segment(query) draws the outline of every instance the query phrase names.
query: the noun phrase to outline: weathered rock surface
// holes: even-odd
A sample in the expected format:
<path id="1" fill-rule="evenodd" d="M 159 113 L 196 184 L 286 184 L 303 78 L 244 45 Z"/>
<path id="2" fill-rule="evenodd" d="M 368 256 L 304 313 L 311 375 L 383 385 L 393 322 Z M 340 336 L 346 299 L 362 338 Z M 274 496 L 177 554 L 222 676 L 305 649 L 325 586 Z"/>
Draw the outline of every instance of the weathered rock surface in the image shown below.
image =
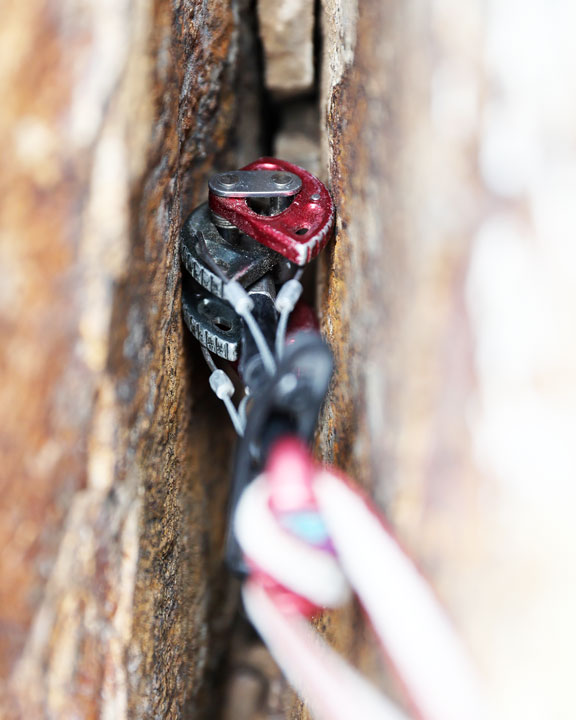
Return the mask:
<path id="1" fill-rule="evenodd" d="M 214 699 L 201 690 L 218 652 L 218 633 L 225 630 L 226 596 L 220 573 L 228 439 L 218 406 L 201 413 L 206 377 L 184 337 L 180 315 L 178 233 L 183 214 L 200 198 L 207 172 L 234 155 L 232 136 L 236 105 L 233 89 L 238 35 L 229 3 L 146 1 L 48 4 L 34 1 L 5 6 L 0 37 L 1 132 L 6 141 L 0 173 L 0 249 L 3 278 L 0 288 L 0 324 L 2 328 L 0 460 L 2 577 L 0 592 L 1 714 L 5 717 L 200 717 Z M 215 606 L 221 618 L 217 633 L 211 620 Z"/>
<path id="2" fill-rule="evenodd" d="M 574 605 L 574 525 L 564 507 L 572 507 L 575 462 L 567 440 L 576 421 L 574 343 L 568 318 L 574 301 L 574 176 L 576 165 L 572 128 L 576 115 L 574 103 L 565 92 L 576 55 L 567 30 L 575 11 L 542 5 L 527 12 L 515 2 L 363 2 L 323 0 L 323 92 L 325 116 L 325 158 L 338 211 L 338 235 L 324 266 L 323 326 L 336 355 L 337 373 L 318 441 L 322 456 L 347 470 L 375 497 L 440 595 L 485 678 L 495 717 L 573 717 L 575 707 L 569 674 L 576 630 L 571 609 Z M 328 635 L 375 679 L 382 677 L 381 666 L 367 643 L 363 618 L 353 610 L 328 616 Z M 544 36 L 556 38 L 545 59 L 532 53 Z"/>
<path id="3" fill-rule="evenodd" d="M 0 491 L 0 715 L 9 718 L 215 718 L 225 692 L 211 680 L 226 644 L 236 599 L 221 562 L 230 425 L 207 388 L 205 369 L 180 322 L 178 232 L 183 217 L 202 197 L 208 171 L 246 163 L 260 152 L 254 18 L 247 3 L 145 0 L 46 3 L 7 3 L 0 32 L 0 133 L 6 139 L 0 171 L 0 330 Z M 562 70 L 575 64 L 569 5 L 521 9 L 513 0 L 421 3 L 323 0 L 322 89 L 324 175 L 331 184 L 338 211 L 337 237 L 321 262 L 323 328 L 335 352 L 337 371 L 318 439 L 318 454 L 346 470 L 374 496 L 440 595 L 482 670 L 497 714 L 528 720 L 575 717 L 571 675 L 574 634 L 573 428 L 576 392 L 573 320 L 574 287 L 574 95 Z M 259 3 L 268 87 L 280 97 L 302 92 L 312 85 L 312 3 Z M 233 650 L 228 710 L 240 717 L 289 715 L 290 695 L 264 650 L 250 641 Z M 390 685 L 359 608 L 353 606 L 319 619 L 318 629 L 377 683 Z M 276 141 L 276 150 L 316 169 L 313 133 L 295 103 Z M 549 56 L 532 50 L 542 45 L 542 27 L 555 39 Z M 292 716 L 306 715 L 295 703 Z"/>
<path id="4" fill-rule="evenodd" d="M 283 96 L 298 94 L 312 89 L 314 81 L 314 4 L 313 0 L 258 0 L 257 6 L 260 34 L 264 50 L 265 82 L 268 89 Z"/>

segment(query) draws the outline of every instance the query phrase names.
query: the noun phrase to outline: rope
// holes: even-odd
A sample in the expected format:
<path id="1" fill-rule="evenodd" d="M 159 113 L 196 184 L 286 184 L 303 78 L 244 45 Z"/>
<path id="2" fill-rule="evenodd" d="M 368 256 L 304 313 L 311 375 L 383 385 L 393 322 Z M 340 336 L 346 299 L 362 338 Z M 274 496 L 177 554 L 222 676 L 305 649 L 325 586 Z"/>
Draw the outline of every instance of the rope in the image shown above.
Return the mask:
<path id="1" fill-rule="evenodd" d="M 372 621 L 374 630 L 406 693 L 408 703 L 422 720 L 477 720 L 487 717 L 474 674 L 456 635 L 430 588 L 369 502 L 343 477 L 314 465 L 306 449 L 295 439 L 282 439 L 272 450 L 265 473 L 246 488 L 237 506 L 234 523 L 236 536 L 253 571 L 243 590 L 246 611 L 281 668 L 319 720 L 400 719 L 406 717 L 331 650 L 302 617 L 303 611 L 343 605 L 353 587 Z"/>
<path id="2" fill-rule="evenodd" d="M 267 592 L 256 582 L 248 581 L 243 588 L 243 599 L 247 614 L 268 647 L 272 655 L 291 683 L 310 708 L 317 720 L 407 720 L 405 716 L 389 701 L 379 693 L 356 671 L 345 662 L 297 615 L 283 613 Z"/>

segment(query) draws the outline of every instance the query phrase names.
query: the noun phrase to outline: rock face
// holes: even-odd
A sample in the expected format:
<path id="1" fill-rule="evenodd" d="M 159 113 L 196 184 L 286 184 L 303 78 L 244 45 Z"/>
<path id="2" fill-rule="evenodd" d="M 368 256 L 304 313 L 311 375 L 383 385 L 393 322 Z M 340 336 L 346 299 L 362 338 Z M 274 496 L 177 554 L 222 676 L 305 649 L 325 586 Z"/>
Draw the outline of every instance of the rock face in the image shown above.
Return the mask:
<path id="1" fill-rule="evenodd" d="M 478 191 L 475 170 L 475 145 L 478 120 L 474 103 L 480 42 L 475 24 L 454 50 L 454 23 L 445 23 L 442 17 L 374 2 L 364 4 L 359 14 L 354 2 L 324 4 L 325 46 L 323 87 L 326 161 L 338 210 L 338 233 L 327 262 L 323 302 L 324 328 L 337 356 L 338 377 L 321 431 L 321 448 L 326 458 L 346 467 L 406 527 L 421 520 L 432 496 L 440 506 L 457 501 L 461 473 L 467 473 L 468 455 L 465 426 L 457 420 L 474 385 L 468 318 L 463 303 L 466 270 L 477 214 Z M 427 32 L 434 32 L 439 66 L 459 60 L 463 76 L 471 81 L 469 104 L 444 127 L 429 94 L 437 68 L 424 50 L 412 53 Z M 446 375 L 451 385 L 444 387 Z"/>
<path id="2" fill-rule="evenodd" d="M 312 90 L 314 81 L 314 0 L 258 0 L 257 4 L 259 27 L 264 53 L 265 80 L 266 86 L 269 90 L 284 97 Z"/>
<path id="3" fill-rule="evenodd" d="M 229 3 L 156 1 L 62 3 L 49 5 L 34 1 L 6 7 L 1 32 L 0 86 L 4 100 L 0 120 L 6 143 L 0 175 L 0 247 L 3 275 L 0 293 L 0 323 L 2 327 L 0 460 L 2 576 L 0 607 L 1 714 L 5 717 L 178 717 L 209 708 L 209 695 L 202 690 L 219 645 L 210 614 L 217 605 L 225 629 L 219 550 L 223 532 L 228 437 L 217 407 L 203 414 L 205 373 L 185 340 L 180 315 L 178 233 L 183 214 L 199 200 L 208 171 L 227 159 L 236 164 L 232 132 L 237 103 L 232 90 L 239 33 Z"/>
<path id="4" fill-rule="evenodd" d="M 321 455 L 349 471 L 377 500 L 444 602 L 482 672 L 495 717 L 573 717 L 574 702 L 568 670 L 574 642 L 574 563 L 565 550 L 575 545 L 574 525 L 563 508 L 572 506 L 574 459 L 567 441 L 575 422 L 575 348 L 568 318 L 574 299 L 574 215 L 573 181 L 576 165 L 572 130 L 576 110 L 564 91 L 576 58 L 567 30 L 575 10 L 540 6 L 527 13 L 514 2 L 363 2 L 323 1 L 323 94 L 325 157 L 338 214 L 337 238 L 323 270 L 323 327 L 335 351 L 337 372 L 318 440 Z M 334 642 L 376 679 L 383 675 L 366 639 L 361 615 L 353 609 L 324 619 Z M 544 63 L 530 51 L 544 32 L 556 40 Z"/>
<path id="5" fill-rule="evenodd" d="M 573 450 L 576 397 L 574 332 L 574 103 L 565 69 L 576 65 L 570 4 L 437 0 L 433 3 L 322 0 L 321 160 L 318 170 L 313 57 L 313 3 L 225 0 L 88 0 L 84 1 L 6 3 L 0 29 L 0 134 L 6 140 L 0 165 L 0 413 L 0 716 L 8 718 L 214 718 L 222 711 L 221 657 L 236 671 L 225 718 L 306 717 L 263 648 L 244 625 L 229 643 L 237 592 L 221 564 L 231 432 L 227 418 L 208 389 L 206 369 L 180 318 L 179 228 L 186 213 L 203 198 L 209 171 L 244 165 L 261 152 L 261 103 L 265 90 L 256 72 L 258 32 L 263 42 L 266 80 L 280 133 L 268 145 L 315 170 L 331 185 L 338 216 L 337 236 L 320 261 L 319 301 L 324 331 L 334 350 L 337 371 L 318 435 L 318 454 L 346 471 L 374 497 L 443 600 L 484 674 L 496 716 L 573 719 L 574 583 Z M 357 605 L 320 618 L 317 628 L 377 683 L 400 696 L 383 667 Z M 554 42 L 548 53 L 535 53 L 545 29 Z"/>
<path id="6" fill-rule="evenodd" d="M 469 320 L 462 300 L 475 218 L 474 145 L 477 119 L 473 107 L 451 134 L 431 115 L 430 88 L 439 70 L 453 60 L 454 28 L 412 4 L 367 2 L 359 10 L 355 2 L 327 2 L 323 6 L 324 49 L 323 64 L 324 153 L 338 212 L 336 239 L 324 264 L 322 290 L 323 328 L 334 350 L 337 372 L 319 435 L 319 449 L 324 458 L 347 470 L 377 501 L 434 584 L 443 592 L 454 615 L 461 609 L 456 597 L 462 589 L 460 577 L 476 515 L 474 497 L 476 476 L 471 466 L 470 437 L 462 418 L 474 386 Z M 380 684 L 384 682 L 383 666 L 367 637 L 361 614 L 353 608 L 325 619 L 334 642 Z M 467 48 L 460 58 L 463 72 L 476 81 L 479 46 L 474 25 L 457 44 Z M 435 56 L 428 52 L 427 33 L 433 33 Z"/>

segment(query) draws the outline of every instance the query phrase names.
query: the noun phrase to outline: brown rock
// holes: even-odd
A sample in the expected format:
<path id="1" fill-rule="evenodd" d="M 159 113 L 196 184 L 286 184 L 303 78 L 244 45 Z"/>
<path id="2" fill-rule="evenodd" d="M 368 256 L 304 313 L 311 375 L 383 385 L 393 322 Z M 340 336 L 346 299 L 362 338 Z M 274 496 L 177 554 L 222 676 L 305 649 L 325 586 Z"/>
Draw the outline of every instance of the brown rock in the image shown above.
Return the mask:
<path id="1" fill-rule="evenodd" d="M 428 93 L 440 66 L 452 61 L 458 24 L 433 24 L 421 8 L 375 2 L 363 3 L 359 14 L 355 2 L 334 3 L 328 0 L 323 5 L 324 53 L 325 152 L 338 214 L 336 239 L 325 259 L 322 308 L 324 330 L 336 354 L 336 376 L 318 439 L 322 457 L 346 469 L 375 498 L 444 600 L 452 615 L 466 614 L 459 600 L 460 574 L 475 552 L 476 492 L 479 479 L 473 464 L 470 436 L 462 419 L 475 388 L 469 320 L 463 302 L 466 268 L 479 198 L 474 166 L 477 117 L 474 113 L 460 135 L 451 135 L 435 124 Z M 336 643 L 383 688 L 389 681 L 360 614 L 351 611 L 330 620 Z M 468 33 L 460 58 L 473 84 L 477 78 L 480 47 L 475 25 L 464 27 Z M 425 39 L 431 31 L 434 37 L 435 53 Z"/>
<path id="2" fill-rule="evenodd" d="M 180 322 L 178 232 L 183 216 L 203 197 L 207 172 L 244 164 L 259 152 L 253 19 L 244 0 L 237 19 L 226 2 L 188 2 L 49 4 L 32 1 L 6 5 L 0 35 L 0 132 L 6 140 L 0 171 L 0 325 L 3 340 L 0 361 L 0 572 L 0 715 L 9 718 L 215 717 L 221 701 L 211 677 L 225 648 L 237 595 L 221 563 L 231 432 L 220 407 L 207 388 L 205 368 Z M 574 716 L 571 686 L 573 559 L 571 432 L 574 424 L 573 261 L 573 151 L 574 111 L 557 65 L 532 52 L 518 65 L 524 47 L 535 48 L 546 10 L 531 32 L 509 0 L 483 18 L 484 3 L 394 3 L 323 0 L 322 96 L 324 163 L 338 209 L 337 238 L 324 257 L 321 302 L 324 329 L 336 357 L 336 374 L 319 433 L 318 454 L 343 468 L 374 496 L 438 592 L 486 675 L 496 710 L 530 718 Z M 269 88 L 283 95 L 312 87 L 312 4 L 262 2 L 258 5 Z M 230 706 L 264 717 L 289 716 L 290 695 L 263 648 L 249 643 L 233 653 Z M 353 605 L 317 620 L 318 630 L 375 681 L 395 694 L 360 610 Z M 300 112 L 289 113 L 276 150 L 313 167 L 314 136 Z M 574 60 L 569 15 L 556 17 L 557 48 Z M 530 119 L 518 135 L 517 117 Z M 292 717 L 306 716 L 295 703 Z"/>
<path id="3" fill-rule="evenodd" d="M 444 602 L 486 681 L 493 717 L 573 717 L 574 705 L 568 658 L 573 654 L 575 585 L 573 569 L 574 524 L 565 508 L 573 506 L 574 458 L 568 441 L 575 423 L 576 352 L 569 319 L 574 291 L 573 235 L 576 230 L 573 184 L 575 162 L 572 131 L 576 112 L 564 89 L 576 54 L 567 30 L 575 11 L 541 6 L 527 14 L 513 2 L 488 3 L 360 3 L 323 1 L 323 109 L 325 113 L 325 156 L 338 214 L 337 238 L 324 262 L 323 327 L 335 352 L 337 372 L 319 435 L 320 454 L 344 468 L 374 496 Z M 329 615 L 334 641 L 378 682 L 382 682 L 382 665 L 371 656 L 361 615 Z M 545 33 L 556 40 L 545 62 L 531 51 Z"/>
<path id="4" fill-rule="evenodd" d="M 227 3 L 153 3 L 57 5 L 34 2 L 6 6 L 1 30 L 0 85 L 3 99 L 0 128 L 7 141 L 0 173 L 0 249 L 3 277 L 0 301 L 2 336 L 0 453 L 2 580 L 0 591 L 1 714 L 5 717 L 181 717 L 184 712 L 205 711 L 212 698 L 201 690 L 219 645 L 211 620 L 217 606 L 225 629 L 220 551 L 224 530 L 228 437 L 217 406 L 204 393 L 205 373 L 185 339 L 180 315 L 178 234 L 183 214 L 200 199 L 207 173 L 220 161 L 236 163 L 229 151 L 236 102 L 232 92 L 237 31 Z M 212 407 L 202 423 L 200 406 Z"/>

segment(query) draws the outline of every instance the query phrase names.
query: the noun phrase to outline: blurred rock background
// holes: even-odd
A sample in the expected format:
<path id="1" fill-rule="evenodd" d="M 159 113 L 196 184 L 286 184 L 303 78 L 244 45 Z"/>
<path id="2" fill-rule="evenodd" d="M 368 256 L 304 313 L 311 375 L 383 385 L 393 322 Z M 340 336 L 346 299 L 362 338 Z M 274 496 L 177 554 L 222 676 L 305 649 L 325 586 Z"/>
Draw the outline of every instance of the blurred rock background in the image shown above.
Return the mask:
<path id="1" fill-rule="evenodd" d="M 207 372 L 180 319 L 178 232 L 185 214 L 203 199 L 209 172 L 242 165 L 263 152 L 275 152 L 320 174 L 331 185 L 338 211 L 337 237 L 317 267 L 321 325 L 335 352 L 337 370 L 318 435 L 317 454 L 350 472 L 374 496 L 439 594 L 481 669 L 496 718 L 572 720 L 576 712 L 571 680 L 576 643 L 576 534 L 572 517 L 575 496 L 576 346 L 573 324 L 576 212 L 576 48 L 570 36 L 576 13 L 568 3 L 539 0 L 322 1 L 72 0 L 7 0 L 0 29 L 0 130 L 4 145 L 0 174 L 0 489 L 0 715 L 9 718 L 272 718 L 305 716 L 261 647 L 236 618 L 237 590 L 222 564 L 222 547 L 232 432 L 207 387 Z M 318 626 L 345 654 L 395 695 L 358 607 L 324 615 Z"/>

